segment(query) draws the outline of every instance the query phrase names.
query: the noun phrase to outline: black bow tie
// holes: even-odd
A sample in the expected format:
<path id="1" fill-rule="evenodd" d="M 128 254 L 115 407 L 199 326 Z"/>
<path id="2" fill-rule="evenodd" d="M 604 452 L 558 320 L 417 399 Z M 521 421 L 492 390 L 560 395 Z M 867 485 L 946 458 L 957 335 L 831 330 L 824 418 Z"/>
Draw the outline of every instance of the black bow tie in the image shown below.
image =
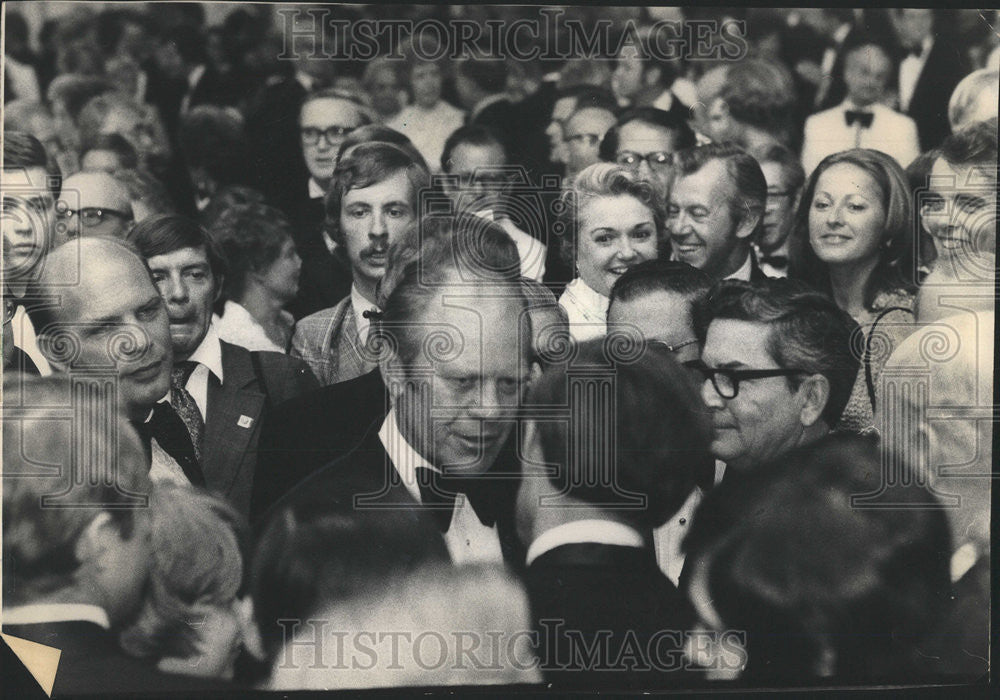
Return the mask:
<path id="1" fill-rule="evenodd" d="M 782 269 L 788 267 L 788 257 L 783 255 L 775 255 L 771 256 L 761 256 L 759 260 L 760 264 L 766 264 L 777 269 Z"/>
<path id="2" fill-rule="evenodd" d="M 422 504 L 426 507 L 430 515 L 436 522 L 441 532 L 447 532 L 450 526 L 456 500 L 459 493 L 465 494 L 480 521 L 487 526 L 493 526 L 495 519 L 488 506 L 491 497 L 488 486 L 489 482 L 483 475 L 471 476 L 447 476 L 426 467 L 417 467 L 415 471 Z"/>
<path id="3" fill-rule="evenodd" d="M 919 59 L 923 52 L 923 46 L 913 47 L 909 48 L 907 52 L 908 56 L 911 56 Z"/>
<path id="4" fill-rule="evenodd" d="M 850 127 L 856 122 L 858 122 L 862 128 L 870 128 L 874 116 L 872 112 L 849 110 L 847 110 L 845 114 L 846 123 Z"/>

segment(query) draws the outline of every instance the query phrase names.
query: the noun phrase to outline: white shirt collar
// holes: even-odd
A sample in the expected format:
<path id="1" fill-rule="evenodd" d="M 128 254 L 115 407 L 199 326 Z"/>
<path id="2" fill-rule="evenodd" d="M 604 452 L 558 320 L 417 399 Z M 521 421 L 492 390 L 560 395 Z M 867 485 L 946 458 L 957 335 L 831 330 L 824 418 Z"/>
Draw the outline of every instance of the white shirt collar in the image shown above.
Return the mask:
<path id="1" fill-rule="evenodd" d="M 221 345 L 220 340 L 214 325 L 210 323 L 207 333 L 200 344 L 188 359 L 188 361 L 197 363 L 206 367 L 211 373 L 215 375 L 221 385 L 224 382 L 221 352 Z"/>
<path id="2" fill-rule="evenodd" d="M 88 604 L 31 604 L 22 606 L 10 607 L 4 606 L 3 613 L 3 625 L 22 625 L 77 621 L 90 622 L 98 625 L 104 629 L 110 629 L 110 622 L 106 611 L 99 606 Z"/>
<path id="3" fill-rule="evenodd" d="M 399 430 L 394 409 L 390 409 L 379 431 L 378 436 L 399 476 L 402 483 L 417 502 L 421 501 L 415 470 L 419 467 L 426 468 L 436 472 L 441 471 L 421 456 L 408 442 Z"/>
<path id="4" fill-rule="evenodd" d="M 308 195 L 310 199 L 324 198 L 326 193 L 325 190 L 314 178 L 310 177 L 308 183 Z"/>
<path id="5" fill-rule="evenodd" d="M 978 551 L 974 544 L 970 543 L 966 543 L 957 549 L 953 554 L 950 564 L 950 577 L 953 584 L 959 581 L 975 564 L 979 557 Z"/>
<path id="6" fill-rule="evenodd" d="M 592 289 L 582 278 L 577 277 L 567 285 L 566 290 L 583 308 L 597 316 L 602 321 L 606 320 L 607 312 L 610 302 L 609 298 Z"/>
<path id="7" fill-rule="evenodd" d="M 192 69 L 187 78 L 187 83 L 189 88 L 194 88 L 207 70 L 205 64 L 199 64 Z"/>
<path id="8" fill-rule="evenodd" d="M 381 311 L 380 309 L 365 298 L 360 292 L 355 284 L 352 284 L 350 295 L 351 297 L 351 303 L 355 319 L 358 335 L 362 342 L 366 341 L 371 322 L 369 318 L 364 318 L 364 311 L 369 310 Z"/>
<path id="9" fill-rule="evenodd" d="M 748 253 L 747 257 L 743 265 L 730 275 L 725 278 L 728 279 L 736 279 L 744 281 L 749 281 L 751 276 L 752 268 L 752 253 Z"/>
<path id="10" fill-rule="evenodd" d="M 616 521 L 596 519 L 584 519 L 562 524 L 545 531 L 532 542 L 526 555 L 526 566 L 530 564 L 541 555 L 559 546 L 572 543 L 594 543 L 642 548 L 645 544 L 643 536 L 634 528 Z"/>

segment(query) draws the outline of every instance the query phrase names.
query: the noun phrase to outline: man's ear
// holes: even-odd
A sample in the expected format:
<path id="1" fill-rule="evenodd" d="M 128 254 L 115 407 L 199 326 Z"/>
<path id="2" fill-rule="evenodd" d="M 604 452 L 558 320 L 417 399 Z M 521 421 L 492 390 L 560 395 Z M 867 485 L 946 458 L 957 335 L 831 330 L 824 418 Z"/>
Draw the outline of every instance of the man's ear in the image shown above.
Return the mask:
<path id="1" fill-rule="evenodd" d="M 799 387 L 797 395 L 801 397 L 803 402 L 800 411 L 800 422 L 805 427 L 810 427 L 823 418 L 822 414 L 825 409 L 830 397 L 830 387 L 828 379 L 820 374 L 813 374 L 806 378 Z"/>
<path id="2" fill-rule="evenodd" d="M 761 214 L 752 211 L 744 205 L 744 209 L 741 213 L 740 220 L 736 232 L 736 237 L 740 239 L 745 239 L 753 234 L 761 220 Z"/>
<path id="3" fill-rule="evenodd" d="M 116 546 L 116 542 L 121 541 L 120 532 L 107 511 L 101 511 L 87 525 L 77 540 L 73 550 L 78 561 L 84 564 L 91 562 L 99 562 L 105 553 L 111 548 Z"/>
<path id="4" fill-rule="evenodd" d="M 218 302 L 222 294 L 223 289 L 225 280 L 225 276 L 222 274 L 218 274 L 220 275 L 215 276 L 215 293 L 213 299 L 213 303 Z"/>

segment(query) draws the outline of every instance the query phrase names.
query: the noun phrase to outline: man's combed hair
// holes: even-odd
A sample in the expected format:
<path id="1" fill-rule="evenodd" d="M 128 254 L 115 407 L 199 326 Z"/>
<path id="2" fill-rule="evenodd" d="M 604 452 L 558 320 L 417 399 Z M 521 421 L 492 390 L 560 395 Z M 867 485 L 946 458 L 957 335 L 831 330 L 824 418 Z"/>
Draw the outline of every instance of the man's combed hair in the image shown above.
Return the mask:
<path id="1" fill-rule="evenodd" d="M 216 285 L 221 285 L 228 271 L 227 263 L 214 238 L 196 221 L 180 215 L 161 215 L 148 218 L 137 224 L 130 232 L 127 240 L 136 247 L 144 259 L 171 253 L 184 248 L 195 248 L 204 247 Z"/>
<path id="2" fill-rule="evenodd" d="M 34 168 L 41 168 L 46 171 L 48 188 L 53 197 L 58 197 L 61 191 L 62 175 L 60 168 L 54 159 L 49 156 L 41 142 L 30 134 L 18 131 L 5 131 L 3 135 L 3 170 L 12 170 Z"/>
<path id="3" fill-rule="evenodd" d="M 693 301 L 698 301 L 706 296 L 714 283 L 711 277 L 701 270 L 683 262 L 660 259 L 645 261 L 628 269 L 615 283 L 610 294 L 611 303 L 618 301 L 631 301 L 659 291 L 679 294 Z"/>
<path id="4" fill-rule="evenodd" d="M 727 67 L 725 82 L 718 96 L 724 100 L 733 119 L 784 138 L 790 129 L 795 116 L 795 100 L 796 90 L 791 74 L 779 63 L 762 59 L 747 59 Z"/>
<path id="5" fill-rule="evenodd" d="M 963 128 L 945 139 L 939 149 L 941 156 L 951 165 L 968 166 L 973 165 L 980 166 L 987 165 L 995 169 L 997 165 L 998 155 L 998 147 L 997 136 L 998 120 L 994 118 L 983 122 L 975 122 Z"/>
<path id="6" fill-rule="evenodd" d="M 758 231 L 762 226 L 767 194 L 767 182 L 757 160 L 733 142 L 722 142 L 703 145 L 681 151 L 676 154 L 675 162 L 679 177 L 696 173 L 713 160 L 722 160 L 734 186 L 735 192 L 729 203 L 732 216 L 735 220 L 742 221 L 749 216 L 758 216 Z"/>
<path id="7" fill-rule="evenodd" d="M 859 325 L 828 297 L 795 280 L 769 279 L 764 282 L 753 283 L 736 280 L 722 280 L 703 303 L 696 306 L 695 325 L 700 340 L 703 344 L 711 321 L 727 319 L 768 325 L 770 330 L 766 345 L 768 352 L 780 368 L 801 370 L 806 373 L 824 375 L 830 384 L 830 395 L 821 417 L 830 428 L 836 425 L 850 397 L 860 366 L 859 359 L 852 347 L 852 338 Z M 801 384 L 801 377 L 791 376 L 787 379 L 793 391 Z"/>
<path id="8" fill-rule="evenodd" d="M 418 161 L 408 149 L 392 143 L 382 142 L 360 143 L 338 163 L 325 198 L 326 230 L 337 244 L 344 245 L 345 241 L 340 226 L 340 217 L 343 198 L 350 190 L 365 188 L 387 180 L 399 172 L 405 172 L 411 186 L 410 203 L 415 215 L 419 215 L 420 192 L 428 190 L 430 183 L 430 174 L 422 158 Z"/>
<path id="9" fill-rule="evenodd" d="M 477 125 L 468 125 L 455 130 L 446 140 L 442 152 L 440 164 L 443 172 L 447 173 L 451 171 L 451 157 L 454 150 L 460 145 L 467 145 L 479 147 L 496 147 L 504 154 L 505 163 L 507 159 L 506 148 L 498 135 L 492 130 L 486 127 Z"/>
<path id="10" fill-rule="evenodd" d="M 619 142 L 619 133 L 622 127 L 632 122 L 639 122 L 671 132 L 673 139 L 673 149 L 677 151 L 694 147 L 697 141 L 694 132 L 685 120 L 679 117 L 673 112 L 669 112 L 652 107 L 634 107 L 626 110 L 619 115 L 615 125 L 607 132 L 599 148 L 599 157 L 604 161 L 612 163 L 615 159 Z"/>

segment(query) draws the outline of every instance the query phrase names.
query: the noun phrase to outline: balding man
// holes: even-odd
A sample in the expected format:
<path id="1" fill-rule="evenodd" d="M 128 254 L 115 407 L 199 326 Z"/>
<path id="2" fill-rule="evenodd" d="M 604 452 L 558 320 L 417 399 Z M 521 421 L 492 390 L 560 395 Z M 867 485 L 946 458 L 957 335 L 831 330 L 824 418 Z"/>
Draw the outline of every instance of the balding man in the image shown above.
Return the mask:
<path id="1" fill-rule="evenodd" d="M 168 402 L 173 353 L 166 307 L 142 258 L 128 242 L 96 236 L 58 247 L 48 257 L 39 284 L 43 296 L 58 299 L 58 304 L 33 308 L 29 313 L 38 331 L 40 349 L 56 373 L 106 372 L 115 384 L 121 410 L 145 438 L 152 464 L 151 479 L 203 485 L 205 481 L 183 422 Z"/>
<path id="2" fill-rule="evenodd" d="M 588 166 L 600 162 L 600 147 L 607 131 L 615 125 L 616 117 L 612 111 L 599 107 L 583 107 L 575 112 L 565 123 L 563 138 L 567 180 L 571 178 Z"/>
<path id="3" fill-rule="evenodd" d="M 62 186 L 61 197 L 56 206 L 56 213 L 59 220 L 56 227 L 55 240 L 57 245 L 76 238 L 101 236 L 125 239 L 134 222 L 133 214 L 128 191 L 116 178 L 104 172 L 79 172 L 65 179 Z"/>

